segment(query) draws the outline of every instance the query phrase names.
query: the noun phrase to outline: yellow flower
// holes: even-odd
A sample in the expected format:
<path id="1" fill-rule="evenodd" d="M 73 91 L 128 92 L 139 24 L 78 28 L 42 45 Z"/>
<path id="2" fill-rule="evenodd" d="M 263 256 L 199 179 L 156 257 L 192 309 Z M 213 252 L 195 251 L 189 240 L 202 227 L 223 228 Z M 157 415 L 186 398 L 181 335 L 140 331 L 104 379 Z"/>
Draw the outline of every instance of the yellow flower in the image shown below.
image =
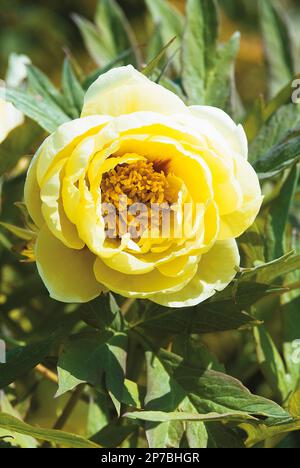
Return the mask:
<path id="1" fill-rule="evenodd" d="M 24 118 L 23 114 L 19 111 L 11 104 L 0 98 L 0 143 L 2 143 L 13 129 L 20 125 L 24 123 Z"/>
<path id="2" fill-rule="evenodd" d="M 39 229 L 35 250 L 37 268 L 52 297 L 63 302 L 87 302 L 107 290 L 132 298 L 147 298 L 159 304 L 174 307 L 192 306 L 210 297 L 217 291 L 223 290 L 234 278 L 240 260 L 236 240 L 253 222 L 260 209 L 262 198 L 258 177 L 247 160 L 247 140 L 242 127 L 237 125 L 221 110 L 209 107 L 188 107 L 174 94 L 149 80 L 132 67 L 113 69 L 99 78 L 87 91 L 81 118 L 63 125 L 45 141 L 35 156 L 28 173 L 25 189 L 25 199 L 30 215 Z M 163 223 L 165 215 L 169 216 L 169 229 L 165 231 Z M 162 205 L 164 209 L 155 217 L 155 210 Z M 146 209 L 132 210 L 137 203 Z M 105 205 L 114 207 L 113 217 Z"/>

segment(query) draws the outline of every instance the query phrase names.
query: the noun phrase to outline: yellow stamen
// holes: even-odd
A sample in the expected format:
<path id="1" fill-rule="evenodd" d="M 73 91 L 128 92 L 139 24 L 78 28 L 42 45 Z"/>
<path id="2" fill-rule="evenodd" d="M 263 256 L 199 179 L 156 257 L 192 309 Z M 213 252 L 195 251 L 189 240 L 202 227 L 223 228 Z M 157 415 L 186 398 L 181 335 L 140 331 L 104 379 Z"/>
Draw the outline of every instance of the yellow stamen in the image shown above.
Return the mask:
<path id="1" fill-rule="evenodd" d="M 150 226 L 151 209 L 151 205 L 159 205 L 166 204 L 170 205 L 175 201 L 172 200 L 173 194 L 165 172 L 158 166 L 156 171 L 155 164 L 149 161 L 138 161 L 131 164 L 123 164 L 117 166 L 104 175 L 101 183 L 102 199 L 102 204 L 111 204 L 117 209 L 117 224 L 119 224 L 119 220 L 123 221 L 123 211 L 134 204 L 144 204 L 147 208 L 147 213 L 140 213 L 138 209 L 135 215 L 129 214 L 127 220 L 130 224 L 140 236 L 146 228 Z M 119 233 L 119 228 L 114 226 L 110 222 L 106 222 L 106 232 L 111 234 L 113 229 L 113 234 L 118 237 Z M 138 219 L 135 223 L 136 216 Z"/>

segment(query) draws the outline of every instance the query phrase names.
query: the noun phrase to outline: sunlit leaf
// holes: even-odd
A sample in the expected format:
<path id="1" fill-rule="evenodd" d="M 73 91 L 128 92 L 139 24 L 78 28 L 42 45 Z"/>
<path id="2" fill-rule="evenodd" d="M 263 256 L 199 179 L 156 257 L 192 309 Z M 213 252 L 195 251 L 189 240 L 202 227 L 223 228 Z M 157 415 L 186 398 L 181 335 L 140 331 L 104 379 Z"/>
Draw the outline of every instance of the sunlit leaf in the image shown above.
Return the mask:
<path id="1" fill-rule="evenodd" d="M 74 434 L 56 430 L 40 428 L 32 426 L 10 415 L 0 412 L 0 428 L 26 435 L 34 437 L 40 440 L 50 442 L 59 445 L 63 447 L 78 448 L 100 448 L 98 445 L 86 439 L 80 437 Z"/>

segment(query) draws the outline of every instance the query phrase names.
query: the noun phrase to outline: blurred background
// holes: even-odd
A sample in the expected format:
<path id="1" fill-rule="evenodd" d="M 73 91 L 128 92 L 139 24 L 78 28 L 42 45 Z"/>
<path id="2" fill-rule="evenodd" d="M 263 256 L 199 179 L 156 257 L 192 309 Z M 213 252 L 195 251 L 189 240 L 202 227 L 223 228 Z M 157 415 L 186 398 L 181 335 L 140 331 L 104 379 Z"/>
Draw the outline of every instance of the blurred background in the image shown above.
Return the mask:
<path id="1" fill-rule="evenodd" d="M 76 13 L 92 20 L 96 9 L 96 0 L 46 0 L 41 1 L 23 0 L 0 0 L 0 77 L 4 76 L 10 52 L 23 53 L 29 56 L 34 64 L 40 68 L 53 78 L 59 73 L 65 49 L 70 49 L 85 70 L 92 66 L 84 49 L 80 34 L 71 16 Z M 266 72 L 263 60 L 263 48 L 259 28 L 257 10 L 257 0 L 219 0 L 222 7 L 222 21 L 221 38 L 227 40 L 236 29 L 242 32 L 242 40 L 237 68 L 238 86 L 241 96 L 246 104 L 251 102 L 259 94 L 265 92 Z M 146 9 L 144 0 L 118 0 L 131 22 L 142 45 L 145 41 Z M 290 15 L 295 21 L 295 30 L 299 13 L 297 9 L 297 0 L 280 0 L 283 11 L 289 11 Z M 184 10 L 185 0 L 171 0 L 179 9 Z"/>
<path id="2" fill-rule="evenodd" d="M 92 21 L 96 7 L 96 0 L 46 0 L 41 1 L 23 0 L 0 0 L 0 77 L 4 76 L 7 65 L 9 54 L 13 52 L 26 54 L 31 58 L 33 63 L 55 79 L 60 72 L 62 62 L 64 55 L 64 49 L 69 48 L 83 67 L 87 69 L 92 66 L 84 49 L 80 34 L 72 18 L 73 13 L 81 14 Z M 228 39 L 234 31 L 238 30 L 242 31 L 242 42 L 237 69 L 239 89 L 245 103 L 249 103 L 261 92 L 265 92 L 265 82 L 266 72 L 263 60 L 263 53 L 258 24 L 256 0 L 220 0 L 223 12 L 221 38 Z M 118 0 L 133 25 L 141 44 L 145 41 L 146 8 L 143 0 Z M 183 11 L 185 0 L 174 0 L 171 2 Z M 283 0 L 283 4 L 291 9 L 296 0 Z"/>

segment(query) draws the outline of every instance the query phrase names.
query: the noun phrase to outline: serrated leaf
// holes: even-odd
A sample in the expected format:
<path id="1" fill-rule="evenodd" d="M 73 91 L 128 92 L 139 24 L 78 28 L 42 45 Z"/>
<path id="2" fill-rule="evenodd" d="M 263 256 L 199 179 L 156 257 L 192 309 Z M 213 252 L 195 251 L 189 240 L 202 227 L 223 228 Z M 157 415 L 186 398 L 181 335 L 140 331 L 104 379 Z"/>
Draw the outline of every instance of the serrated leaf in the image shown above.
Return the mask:
<path id="1" fill-rule="evenodd" d="M 80 437 L 74 434 L 69 433 L 57 430 L 47 429 L 40 428 L 32 426 L 8 414 L 1 412 L 0 415 L 0 428 L 26 435 L 31 436 L 43 441 L 47 441 L 52 443 L 57 444 L 63 447 L 78 448 L 100 448 L 100 446 L 86 439 Z"/>

